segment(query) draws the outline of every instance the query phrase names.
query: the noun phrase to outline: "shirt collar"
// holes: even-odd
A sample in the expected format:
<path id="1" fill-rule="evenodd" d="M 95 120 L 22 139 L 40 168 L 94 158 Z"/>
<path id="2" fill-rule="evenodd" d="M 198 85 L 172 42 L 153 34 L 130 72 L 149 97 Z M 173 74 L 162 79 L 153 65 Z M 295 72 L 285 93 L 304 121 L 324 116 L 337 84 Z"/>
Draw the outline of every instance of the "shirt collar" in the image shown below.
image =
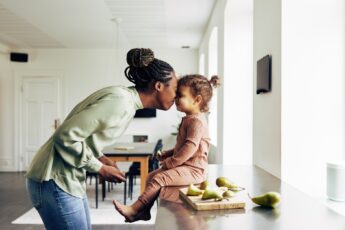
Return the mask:
<path id="1" fill-rule="evenodd" d="M 132 87 L 128 87 L 128 88 L 130 91 L 132 95 L 134 101 L 135 107 L 136 110 L 144 108 L 143 107 L 143 105 L 140 99 L 138 91 L 136 90 L 134 86 L 130 86 Z"/>

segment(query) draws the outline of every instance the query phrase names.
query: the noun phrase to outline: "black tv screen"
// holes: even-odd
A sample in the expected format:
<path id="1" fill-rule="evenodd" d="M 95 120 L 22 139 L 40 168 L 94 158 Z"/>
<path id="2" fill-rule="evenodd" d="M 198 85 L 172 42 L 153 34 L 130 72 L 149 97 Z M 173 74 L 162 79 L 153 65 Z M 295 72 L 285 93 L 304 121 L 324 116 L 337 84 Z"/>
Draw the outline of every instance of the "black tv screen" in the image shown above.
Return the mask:
<path id="1" fill-rule="evenodd" d="M 257 61 L 257 85 L 256 94 L 271 92 L 271 56 L 269 55 L 264 56 L 264 57 Z"/>
<path id="2" fill-rule="evenodd" d="M 137 110 L 134 116 L 136 118 L 145 118 L 156 117 L 156 109 L 150 108 L 143 108 L 145 109 L 141 109 Z"/>

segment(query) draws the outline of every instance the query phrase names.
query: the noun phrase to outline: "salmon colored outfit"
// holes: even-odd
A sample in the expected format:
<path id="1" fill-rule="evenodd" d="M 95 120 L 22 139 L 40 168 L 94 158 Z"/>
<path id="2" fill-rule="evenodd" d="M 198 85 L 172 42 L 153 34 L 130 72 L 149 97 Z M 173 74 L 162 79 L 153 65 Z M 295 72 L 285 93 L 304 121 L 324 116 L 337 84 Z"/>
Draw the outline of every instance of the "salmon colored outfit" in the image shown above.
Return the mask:
<path id="1" fill-rule="evenodd" d="M 209 149 L 209 138 L 207 122 L 203 114 L 199 113 L 194 115 L 187 115 L 183 117 L 179 129 L 179 131 L 174 149 L 165 152 L 162 156 L 162 168 L 156 170 L 150 173 L 146 182 L 146 189 L 137 200 L 142 204 L 141 208 L 153 206 L 152 205 L 158 196 L 161 188 L 165 186 L 181 186 L 200 183 L 206 179 L 207 167 L 208 163 L 207 156 Z"/>

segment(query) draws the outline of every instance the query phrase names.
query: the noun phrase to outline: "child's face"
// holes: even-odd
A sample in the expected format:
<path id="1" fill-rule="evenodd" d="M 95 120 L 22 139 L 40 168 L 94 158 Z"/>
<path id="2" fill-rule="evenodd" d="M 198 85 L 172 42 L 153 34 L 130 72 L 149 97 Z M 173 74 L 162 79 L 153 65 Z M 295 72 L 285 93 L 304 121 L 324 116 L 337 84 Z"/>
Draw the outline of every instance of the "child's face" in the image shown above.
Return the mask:
<path id="1" fill-rule="evenodd" d="M 184 112 L 187 114 L 192 114 L 198 112 L 199 112 L 199 104 L 196 100 L 196 97 L 193 96 L 191 91 L 190 88 L 191 87 L 184 86 L 180 86 L 177 91 L 176 99 L 175 103 L 178 111 Z"/>

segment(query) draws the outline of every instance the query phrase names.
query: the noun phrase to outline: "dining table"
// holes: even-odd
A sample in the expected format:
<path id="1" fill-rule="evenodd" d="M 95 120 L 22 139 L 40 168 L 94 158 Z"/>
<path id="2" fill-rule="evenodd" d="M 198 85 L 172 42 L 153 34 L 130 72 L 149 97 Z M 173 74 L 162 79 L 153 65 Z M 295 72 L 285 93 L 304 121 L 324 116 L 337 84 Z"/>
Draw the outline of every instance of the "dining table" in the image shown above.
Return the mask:
<path id="1" fill-rule="evenodd" d="M 116 162 L 140 162 L 140 180 L 141 178 L 140 188 L 141 194 L 145 189 L 145 183 L 148 175 L 149 169 L 149 159 L 153 154 L 156 143 L 144 142 L 134 142 L 130 143 L 117 143 L 113 145 L 107 147 L 102 150 L 103 154 L 112 160 Z"/>

